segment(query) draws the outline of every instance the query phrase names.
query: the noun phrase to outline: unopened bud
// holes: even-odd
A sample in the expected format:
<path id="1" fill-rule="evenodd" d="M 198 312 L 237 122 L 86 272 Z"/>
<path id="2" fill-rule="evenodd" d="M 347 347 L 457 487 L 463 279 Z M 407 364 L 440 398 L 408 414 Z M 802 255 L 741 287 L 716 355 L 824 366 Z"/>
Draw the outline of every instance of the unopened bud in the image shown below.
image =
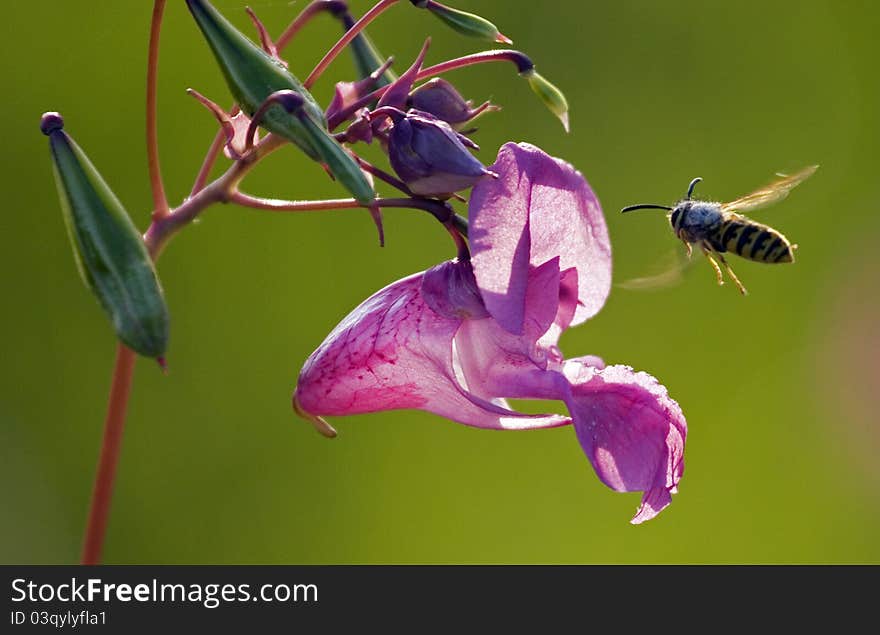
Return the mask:
<path id="1" fill-rule="evenodd" d="M 526 78 L 532 90 L 541 100 L 553 114 L 557 116 L 561 122 L 566 132 L 569 132 L 569 118 L 567 101 L 563 93 L 555 86 L 532 68 L 521 73 L 522 77 Z"/>
<path id="2" fill-rule="evenodd" d="M 410 0 L 416 7 L 426 9 L 454 30 L 466 36 L 506 44 L 512 44 L 511 40 L 502 34 L 494 24 L 478 15 L 452 8 L 432 0 Z"/>
<path id="3" fill-rule="evenodd" d="M 390 114 L 394 124 L 389 136 L 388 148 L 390 163 L 395 171 L 413 193 L 423 196 L 448 197 L 454 193 L 471 187 L 483 176 L 491 174 L 468 150 L 463 143 L 463 138 L 446 123 L 427 113 L 411 110 L 406 113 L 387 107 L 382 114 Z"/>
<path id="4" fill-rule="evenodd" d="M 486 102 L 473 109 L 471 100 L 465 100 L 452 84 L 442 78 L 434 78 L 414 90 L 410 95 L 409 104 L 411 108 L 431 114 L 456 128 L 460 125 L 468 122 L 484 112 L 498 110 L 498 107 Z"/>

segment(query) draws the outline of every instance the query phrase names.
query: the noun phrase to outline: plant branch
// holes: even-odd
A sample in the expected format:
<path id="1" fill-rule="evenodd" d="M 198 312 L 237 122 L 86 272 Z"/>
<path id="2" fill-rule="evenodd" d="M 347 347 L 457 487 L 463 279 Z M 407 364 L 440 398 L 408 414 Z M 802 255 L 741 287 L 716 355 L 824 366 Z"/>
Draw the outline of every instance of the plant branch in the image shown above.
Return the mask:
<path id="1" fill-rule="evenodd" d="M 196 195 L 205 185 L 218 156 L 225 143 L 225 135 L 224 131 L 221 127 L 217 132 L 207 152 L 191 190 L 190 197 Z"/>
<path id="2" fill-rule="evenodd" d="M 206 208 L 213 204 L 228 202 L 240 182 L 260 160 L 286 143 L 282 138 L 269 134 L 247 154 L 233 163 L 226 172 L 208 185 L 202 188 L 167 216 L 152 223 L 143 238 L 151 255 L 155 261 L 170 239 L 174 235 L 183 227 L 190 223 Z"/>
<path id="3" fill-rule="evenodd" d="M 369 204 L 363 204 L 352 198 L 345 199 L 313 200 L 295 201 L 257 197 L 238 191 L 229 194 L 227 201 L 255 209 L 279 212 L 295 212 L 318 211 L 337 209 L 352 209 L 356 208 L 369 209 L 373 207 L 414 209 L 428 212 L 444 225 L 451 226 L 463 236 L 467 236 L 467 220 L 457 215 L 448 203 L 434 199 L 416 197 L 410 198 L 377 198 Z"/>

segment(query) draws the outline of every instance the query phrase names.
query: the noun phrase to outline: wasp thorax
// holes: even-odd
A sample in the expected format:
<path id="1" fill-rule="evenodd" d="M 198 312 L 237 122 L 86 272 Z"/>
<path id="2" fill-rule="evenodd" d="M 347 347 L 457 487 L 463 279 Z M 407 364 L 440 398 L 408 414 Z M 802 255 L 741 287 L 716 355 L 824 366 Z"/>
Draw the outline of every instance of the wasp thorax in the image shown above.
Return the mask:
<path id="1" fill-rule="evenodd" d="M 717 230 L 723 222 L 720 203 L 685 200 L 679 203 L 673 210 L 670 217 L 670 221 L 676 234 L 689 241 L 694 242 L 705 239 L 713 232 Z"/>

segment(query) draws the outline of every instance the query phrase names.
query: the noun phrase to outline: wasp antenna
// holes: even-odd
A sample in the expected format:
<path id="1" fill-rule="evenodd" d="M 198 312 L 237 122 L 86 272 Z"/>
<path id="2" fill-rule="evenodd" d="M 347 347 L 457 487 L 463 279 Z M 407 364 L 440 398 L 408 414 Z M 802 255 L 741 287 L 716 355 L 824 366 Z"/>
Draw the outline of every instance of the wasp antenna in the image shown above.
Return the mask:
<path id="1" fill-rule="evenodd" d="M 620 211 L 623 213 L 640 209 L 660 209 L 670 211 L 674 208 L 666 206 L 651 204 L 639 204 L 625 207 Z"/>
<path id="2" fill-rule="evenodd" d="M 695 177 L 690 183 L 687 192 L 687 199 L 690 200 L 696 185 L 703 180 L 701 177 Z"/>

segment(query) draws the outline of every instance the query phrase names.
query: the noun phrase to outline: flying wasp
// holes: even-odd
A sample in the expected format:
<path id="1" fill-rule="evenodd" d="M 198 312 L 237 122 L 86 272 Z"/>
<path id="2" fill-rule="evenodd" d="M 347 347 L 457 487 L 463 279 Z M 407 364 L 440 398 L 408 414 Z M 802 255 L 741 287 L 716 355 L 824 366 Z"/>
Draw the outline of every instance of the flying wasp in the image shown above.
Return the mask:
<path id="1" fill-rule="evenodd" d="M 729 251 L 749 260 L 770 264 L 794 262 L 794 251 L 797 247 L 778 231 L 738 213 L 756 210 L 784 199 L 792 189 L 814 173 L 818 167 L 814 165 L 803 169 L 789 177 L 785 175 L 760 189 L 728 203 L 709 202 L 692 199 L 694 189 L 702 179 L 698 177 L 690 182 L 686 197 L 673 207 L 653 204 L 641 204 L 625 207 L 620 211 L 627 212 L 642 209 L 659 209 L 669 211 L 668 218 L 676 237 L 684 242 L 690 259 L 693 245 L 699 246 L 714 269 L 719 286 L 725 283 L 719 261 L 742 294 L 746 295 L 747 291 L 735 274 L 723 254 Z"/>

